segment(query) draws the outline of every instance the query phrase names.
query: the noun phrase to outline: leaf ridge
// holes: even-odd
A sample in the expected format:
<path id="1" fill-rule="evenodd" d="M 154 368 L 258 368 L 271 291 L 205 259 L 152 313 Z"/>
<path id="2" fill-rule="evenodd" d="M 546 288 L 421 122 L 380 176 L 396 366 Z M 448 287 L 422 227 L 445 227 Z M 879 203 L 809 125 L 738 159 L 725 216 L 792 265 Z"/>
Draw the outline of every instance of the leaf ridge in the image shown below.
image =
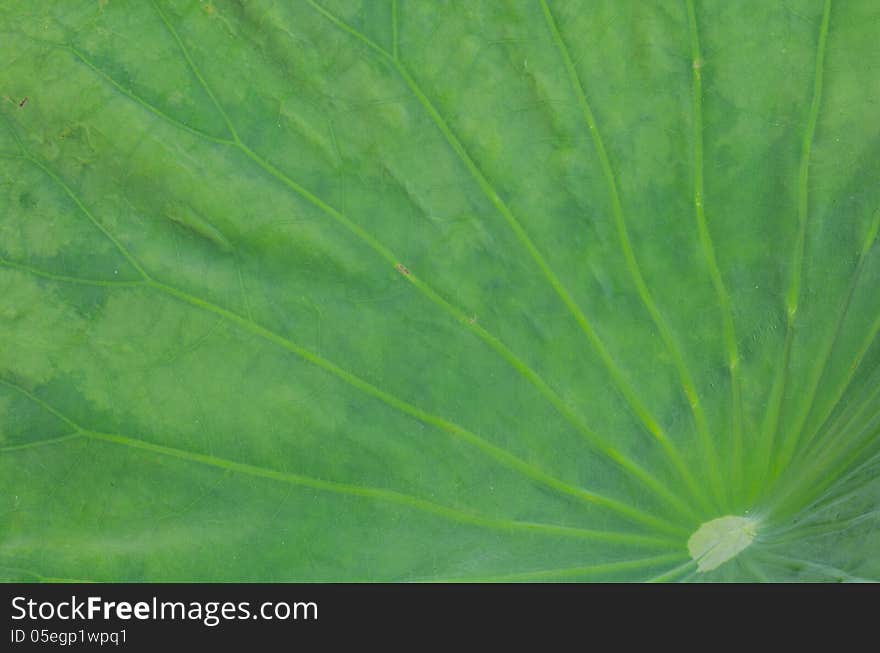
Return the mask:
<path id="1" fill-rule="evenodd" d="M 808 389 L 799 411 L 799 416 L 792 426 L 791 433 L 796 434 L 790 438 L 788 447 L 780 451 L 779 459 L 776 465 L 777 471 L 789 463 L 800 447 L 807 448 L 818 433 L 815 429 L 804 439 L 804 430 L 805 424 L 814 407 L 814 401 L 817 391 L 826 371 L 829 360 L 842 331 L 842 328 L 849 311 L 854 293 L 861 279 L 865 258 L 863 254 L 858 261 L 856 269 L 850 281 L 844 298 L 838 310 L 834 326 L 817 359 L 817 363 L 810 378 Z"/>
<path id="2" fill-rule="evenodd" d="M 221 116 L 235 142 L 239 142 L 239 138 L 236 130 L 230 119 L 191 57 L 187 49 L 176 30 L 167 17 L 156 0 L 150 0 L 152 5 L 161 19 L 167 29 L 177 44 L 189 67 L 212 102 Z"/>
<path id="3" fill-rule="evenodd" d="M 457 510 L 403 493 L 360 485 L 341 483 L 290 473 L 156 444 L 120 435 L 87 430 L 82 433 L 92 439 L 115 443 L 132 448 L 146 450 L 239 473 L 331 492 L 393 502 L 461 522 L 493 529 L 533 532 L 605 541 L 648 543 L 645 536 L 609 531 L 602 531 L 549 524 L 487 518 L 474 513 Z M 647 537 L 656 545 L 671 546 L 673 541 Z"/>
<path id="4" fill-rule="evenodd" d="M 25 443 L 21 444 L 4 446 L 0 447 L 0 454 L 10 453 L 12 452 L 31 449 L 63 442 L 80 437 L 81 435 L 77 430 L 60 436 Z"/>
<path id="5" fill-rule="evenodd" d="M 808 560 L 802 559 L 797 557 L 764 551 L 759 554 L 759 557 L 789 569 L 796 572 L 801 568 L 806 567 L 817 571 L 833 578 L 850 582 L 866 582 L 873 583 L 877 580 L 855 576 L 833 566 Z"/>
<path id="6" fill-rule="evenodd" d="M 730 479 L 732 486 L 739 486 L 743 472 L 743 412 L 739 372 L 739 356 L 736 332 L 730 298 L 716 259 L 715 249 L 705 214 L 704 199 L 703 121 L 702 114 L 702 58 L 697 18 L 693 0 L 686 0 L 691 45 L 692 65 L 693 160 L 693 198 L 700 242 L 721 311 L 723 336 L 727 355 L 727 363 L 731 386 L 732 456 Z"/>
<path id="7" fill-rule="evenodd" d="M 0 267 L 4 267 L 26 273 L 38 277 L 54 281 L 101 287 L 138 287 L 146 285 L 144 281 L 136 280 L 138 281 L 88 279 L 64 275 L 59 275 L 15 262 L 0 257 Z"/>
<path id="8" fill-rule="evenodd" d="M 831 9 L 831 0 L 825 0 L 816 51 L 812 96 L 808 119 L 802 138 L 798 180 L 798 227 L 797 238 L 793 256 L 791 276 L 786 297 L 786 333 L 781 362 L 779 366 L 765 420 L 763 439 L 771 449 L 767 453 L 767 463 L 773 475 L 779 474 L 774 461 L 788 444 L 789 436 L 779 443 L 775 443 L 779 417 L 784 399 L 794 331 L 794 321 L 798 309 L 809 206 L 809 164 L 822 93 L 824 60 Z"/>
<path id="9" fill-rule="evenodd" d="M 680 560 L 687 556 L 680 553 L 671 553 L 662 555 L 629 560 L 574 567 L 520 572 L 491 576 L 448 578 L 442 579 L 430 578 L 424 579 L 430 582 L 454 583 L 459 582 L 471 583 L 476 582 L 499 582 L 522 581 L 549 579 L 564 579 L 607 572 L 624 571 Z"/>
<path id="10" fill-rule="evenodd" d="M 717 455 L 708 432 L 708 427 L 700 402 L 681 354 L 645 283 L 631 245 L 619 195 L 616 177 L 581 82 L 554 17 L 546 1 L 540 0 L 546 23 L 566 69 L 567 75 L 575 93 L 583 116 L 593 141 L 608 187 L 618 236 L 628 270 L 634 281 L 641 301 L 651 316 L 675 364 L 684 393 L 692 413 L 709 470 L 709 475 L 716 501 L 722 501 Z"/>
<path id="11" fill-rule="evenodd" d="M 96 65 L 74 46 L 66 44 L 53 44 L 57 47 L 64 49 L 71 53 L 76 59 L 89 68 L 112 86 L 116 91 L 140 105 L 145 109 L 161 119 L 174 126 L 196 136 L 215 143 L 226 145 L 233 145 L 235 141 L 225 138 L 218 137 L 199 129 L 192 127 L 168 114 L 122 85 Z"/>
<path id="12" fill-rule="evenodd" d="M 690 559 L 685 562 L 659 575 L 653 577 L 645 581 L 647 583 L 659 583 L 674 580 L 687 572 L 697 565 L 697 560 Z"/>
<path id="13" fill-rule="evenodd" d="M 616 500 L 577 486 L 572 486 L 480 436 L 444 418 L 434 415 L 387 392 L 274 332 L 233 312 L 171 286 L 157 282 L 150 282 L 152 287 L 193 306 L 215 314 L 293 353 L 310 363 L 328 372 L 352 386 L 394 408 L 426 424 L 433 426 L 470 444 L 503 465 L 519 472 L 531 480 L 563 494 L 598 505 L 638 522 L 670 532 L 681 533 L 682 529 Z"/>
<path id="14" fill-rule="evenodd" d="M 488 518 L 472 512 L 467 512 L 425 500 L 410 494 L 355 484 L 332 481 L 277 470 L 159 444 L 118 434 L 113 434 L 82 427 L 30 391 L 17 384 L 0 377 L 0 383 L 25 396 L 75 429 L 74 433 L 63 439 L 82 438 L 103 441 L 203 464 L 230 471 L 327 491 L 390 501 L 476 525 L 504 530 L 520 530 L 622 543 L 634 543 L 676 548 L 679 541 L 658 537 L 541 523 Z M 63 438 L 55 438 L 50 444 L 60 443 Z"/>

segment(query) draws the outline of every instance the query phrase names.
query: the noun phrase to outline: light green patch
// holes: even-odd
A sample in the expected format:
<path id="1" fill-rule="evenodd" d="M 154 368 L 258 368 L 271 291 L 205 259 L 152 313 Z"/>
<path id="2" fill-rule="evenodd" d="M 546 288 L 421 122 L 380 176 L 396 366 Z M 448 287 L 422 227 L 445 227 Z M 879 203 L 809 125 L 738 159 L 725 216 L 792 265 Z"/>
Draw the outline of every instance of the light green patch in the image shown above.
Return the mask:
<path id="1" fill-rule="evenodd" d="M 0 374 L 17 378 L 29 387 L 45 384 L 59 374 L 71 351 L 77 348 L 87 328 L 87 322 L 60 299 L 46 284 L 38 282 L 26 274 L 0 267 L 0 351 Z"/>
<path id="2" fill-rule="evenodd" d="M 697 561 L 699 571 L 704 572 L 711 571 L 731 559 L 744 550 L 752 543 L 756 535 L 757 521 L 751 518 L 728 515 L 703 523 L 691 536 L 688 541 L 688 550 L 693 560 Z"/>
<path id="3" fill-rule="evenodd" d="M 27 257 L 53 258 L 74 240 L 77 228 L 65 215 L 67 207 L 62 197 L 51 189 L 41 188 L 39 183 L 41 173 L 24 160 L 8 166 L 6 171 L 12 178 L 1 188 L 0 209 L 7 215 L 0 225 L 0 254 L 9 258 L 20 260 Z"/>

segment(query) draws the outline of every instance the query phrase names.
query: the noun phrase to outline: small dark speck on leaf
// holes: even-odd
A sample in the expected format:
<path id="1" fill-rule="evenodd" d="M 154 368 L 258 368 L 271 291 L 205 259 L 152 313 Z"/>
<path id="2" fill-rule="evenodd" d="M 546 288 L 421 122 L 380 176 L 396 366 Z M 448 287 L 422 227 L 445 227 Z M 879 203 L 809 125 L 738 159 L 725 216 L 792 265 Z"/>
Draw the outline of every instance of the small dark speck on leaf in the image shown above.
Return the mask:
<path id="1" fill-rule="evenodd" d="M 26 95 L 20 102 L 19 100 L 18 106 L 19 108 L 23 108 L 27 103 L 29 99 Z"/>

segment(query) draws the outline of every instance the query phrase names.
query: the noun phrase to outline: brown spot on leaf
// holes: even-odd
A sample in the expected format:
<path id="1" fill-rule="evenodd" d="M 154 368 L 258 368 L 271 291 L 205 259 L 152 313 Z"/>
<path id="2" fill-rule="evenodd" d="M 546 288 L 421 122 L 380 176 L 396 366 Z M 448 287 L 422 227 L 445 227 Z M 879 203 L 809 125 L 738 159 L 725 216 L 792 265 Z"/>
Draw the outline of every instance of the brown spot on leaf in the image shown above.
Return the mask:
<path id="1" fill-rule="evenodd" d="M 18 102 L 18 106 L 19 108 L 23 108 L 27 103 L 29 99 L 26 95 L 22 100 Z"/>
<path id="2" fill-rule="evenodd" d="M 408 268 L 407 268 L 402 264 L 400 263 L 395 264 L 395 269 L 401 274 L 405 276 L 409 276 L 411 274 Z"/>

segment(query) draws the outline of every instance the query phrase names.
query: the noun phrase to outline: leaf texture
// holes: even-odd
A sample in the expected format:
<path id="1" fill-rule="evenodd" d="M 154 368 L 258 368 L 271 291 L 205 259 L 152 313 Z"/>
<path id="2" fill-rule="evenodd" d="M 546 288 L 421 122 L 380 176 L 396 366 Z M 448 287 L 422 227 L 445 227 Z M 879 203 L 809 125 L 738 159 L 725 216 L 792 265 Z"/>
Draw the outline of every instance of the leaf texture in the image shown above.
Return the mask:
<path id="1" fill-rule="evenodd" d="M 2 5 L 0 139 L 0 575 L 7 580 L 194 581 L 680 580 L 749 581 L 880 581 L 880 343 L 880 125 L 877 121 L 880 7 L 874 0 L 703 1 L 580 0 L 418 2 L 413 0 L 34 2 Z M 748 525 L 748 538 L 725 543 L 726 529 L 709 530 L 711 564 L 690 557 L 688 539 L 711 522 Z"/>

